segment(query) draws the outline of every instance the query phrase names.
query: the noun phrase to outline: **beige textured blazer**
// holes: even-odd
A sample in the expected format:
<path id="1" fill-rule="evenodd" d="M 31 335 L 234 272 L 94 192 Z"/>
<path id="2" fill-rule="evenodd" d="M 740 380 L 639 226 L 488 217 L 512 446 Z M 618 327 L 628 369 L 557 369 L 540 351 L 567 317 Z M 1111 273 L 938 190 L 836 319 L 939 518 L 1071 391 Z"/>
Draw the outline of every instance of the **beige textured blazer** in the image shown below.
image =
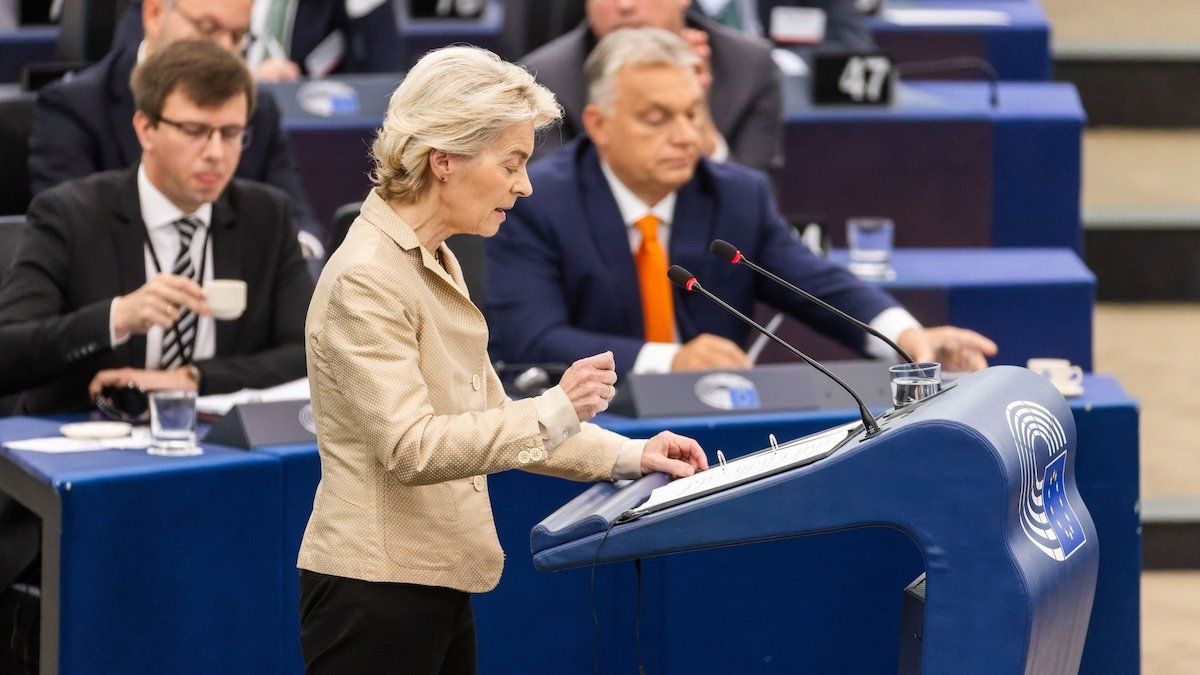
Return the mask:
<path id="1" fill-rule="evenodd" d="M 613 474 L 615 460 L 628 439 L 586 423 L 565 432 L 545 421 L 570 403 L 558 387 L 539 398 L 513 402 L 507 399 L 487 354 L 488 331 L 483 315 L 469 299 L 457 260 L 444 244 L 439 250 L 446 269 L 420 244 L 414 231 L 372 190 L 342 245 L 327 263 L 313 296 L 306 321 L 306 349 L 322 474 L 298 559 L 299 568 L 355 579 L 441 586 L 469 592 L 490 591 L 499 581 L 504 560 L 490 509 L 486 474 L 515 469 L 586 481 L 608 480 Z M 549 433 L 571 437 L 557 445 L 547 437 Z"/>

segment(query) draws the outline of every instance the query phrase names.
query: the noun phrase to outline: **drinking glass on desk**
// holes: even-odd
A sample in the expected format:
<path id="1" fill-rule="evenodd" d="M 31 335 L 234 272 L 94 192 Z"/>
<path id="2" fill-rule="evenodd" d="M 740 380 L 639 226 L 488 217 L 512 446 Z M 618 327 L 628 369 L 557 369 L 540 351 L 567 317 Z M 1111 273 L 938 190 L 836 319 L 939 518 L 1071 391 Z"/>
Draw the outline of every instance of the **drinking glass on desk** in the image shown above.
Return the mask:
<path id="1" fill-rule="evenodd" d="M 894 278 L 895 274 L 890 263 L 893 244 L 894 225 L 891 219 L 879 217 L 848 218 L 846 228 L 849 251 L 849 270 L 859 278 L 876 280 Z"/>
<path id="2" fill-rule="evenodd" d="M 934 362 L 918 362 L 897 364 L 889 368 L 891 379 L 891 390 L 895 407 L 899 408 L 924 399 L 937 393 L 940 389 L 941 384 L 940 363 Z"/>
<path id="3" fill-rule="evenodd" d="M 168 390 L 149 393 L 149 401 L 151 425 L 151 446 L 147 449 L 148 454 L 173 457 L 198 455 L 203 451 L 196 443 L 196 392 Z"/>

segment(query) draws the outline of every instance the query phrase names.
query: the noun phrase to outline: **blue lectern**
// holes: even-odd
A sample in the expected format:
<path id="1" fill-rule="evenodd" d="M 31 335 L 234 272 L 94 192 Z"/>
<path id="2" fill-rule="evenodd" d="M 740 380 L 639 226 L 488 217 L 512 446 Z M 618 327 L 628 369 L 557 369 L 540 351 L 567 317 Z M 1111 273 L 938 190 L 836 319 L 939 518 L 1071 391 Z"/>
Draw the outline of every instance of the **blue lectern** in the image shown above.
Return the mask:
<path id="1" fill-rule="evenodd" d="M 1095 589 L 1098 559 L 1096 530 L 1074 482 L 1075 424 L 1066 402 L 1045 380 L 1019 367 L 995 367 L 963 378 L 931 398 L 879 417 L 882 432 L 866 438 L 861 426 L 845 426 L 768 448 L 672 484 L 657 474 L 623 485 L 597 484 L 541 522 L 531 533 L 534 567 L 547 571 L 873 526 L 893 527 L 910 537 L 924 555 L 927 578 L 922 658 L 925 673 L 1065 673 L 1078 671 Z"/>

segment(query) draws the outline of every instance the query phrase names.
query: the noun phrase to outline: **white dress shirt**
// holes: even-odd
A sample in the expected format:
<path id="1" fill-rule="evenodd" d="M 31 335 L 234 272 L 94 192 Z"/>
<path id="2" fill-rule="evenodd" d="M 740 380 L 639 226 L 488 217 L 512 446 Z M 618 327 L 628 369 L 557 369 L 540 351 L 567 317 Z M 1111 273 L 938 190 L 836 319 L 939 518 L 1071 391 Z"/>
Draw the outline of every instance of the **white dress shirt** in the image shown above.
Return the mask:
<path id="1" fill-rule="evenodd" d="M 669 194 L 653 206 L 648 206 L 620 181 L 605 162 L 601 162 L 602 171 L 627 228 L 631 251 L 635 256 L 642 242 L 641 232 L 635 224 L 648 214 L 659 218 L 658 238 L 664 249 L 669 251 L 669 237 L 677 197 L 676 193 Z M 639 352 L 632 369 L 633 374 L 670 372 L 673 360 L 680 348 L 678 330 L 673 326 L 675 339 L 673 343 L 646 342 Z M 894 307 L 884 310 L 868 323 L 894 342 L 905 331 L 912 328 L 920 328 L 921 324 L 904 308 Z M 895 361 L 898 357 L 884 341 L 869 335 L 865 348 L 868 354 L 877 359 Z"/>
<path id="2" fill-rule="evenodd" d="M 141 214 L 160 267 L 166 273 L 170 273 L 180 249 L 180 235 L 173 222 L 186 215 L 197 218 L 201 224 L 192 237 L 190 251 L 193 267 L 197 272 L 203 268 L 202 285 L 213 279 L 212 243 L 209 235 L 212 211 L 212 203 L 202 204 L 193 214 L 185 214 L 151 183 L 143 166 L 139 165 L 137 175 Z M 197 326 L 192 357 L 193 361 L 212 358 L 216 352 L 215 322 L 212 317 L 197 316 Z M 159 369 L 164 329 L 155 325 L 146 334 L 146 350 L 145 369 L 152 370 Z M 115 329 L 116 298 L 110 308 L 110 338 L 113 349 L 125 343 L 130 336 L 118 339 Z M 148 281 L 158 274 L 150 249 L 143 245 L 146 277 Z"/>

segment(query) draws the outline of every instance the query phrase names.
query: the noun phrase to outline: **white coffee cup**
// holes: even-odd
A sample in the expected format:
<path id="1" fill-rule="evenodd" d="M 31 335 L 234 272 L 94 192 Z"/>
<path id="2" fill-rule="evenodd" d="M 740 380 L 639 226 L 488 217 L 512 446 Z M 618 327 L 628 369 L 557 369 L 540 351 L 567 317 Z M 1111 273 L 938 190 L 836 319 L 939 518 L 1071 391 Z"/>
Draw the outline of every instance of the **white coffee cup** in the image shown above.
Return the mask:
<path id="1" fill-rule="evenodd" d="M 220 320 L 233 320 L 239 318 L 245 310 L 247 301 L 247 283 L 241 280 L 231 279 L 215 279 L 204 284 L 204 291 L 206 299 L 213 316 Z"/>
<path id="2" fill-rule="evenodd" d="M 1071 364 L 1068 359 L 1048 358 L 1034 358 L 1027 361 L 1027 368 L 1033 372 L 1047 378 L 1063 395 L 1077 395 L 1082 392 L 1082 386 L 1084 373 L 1080 366 Z"/>

